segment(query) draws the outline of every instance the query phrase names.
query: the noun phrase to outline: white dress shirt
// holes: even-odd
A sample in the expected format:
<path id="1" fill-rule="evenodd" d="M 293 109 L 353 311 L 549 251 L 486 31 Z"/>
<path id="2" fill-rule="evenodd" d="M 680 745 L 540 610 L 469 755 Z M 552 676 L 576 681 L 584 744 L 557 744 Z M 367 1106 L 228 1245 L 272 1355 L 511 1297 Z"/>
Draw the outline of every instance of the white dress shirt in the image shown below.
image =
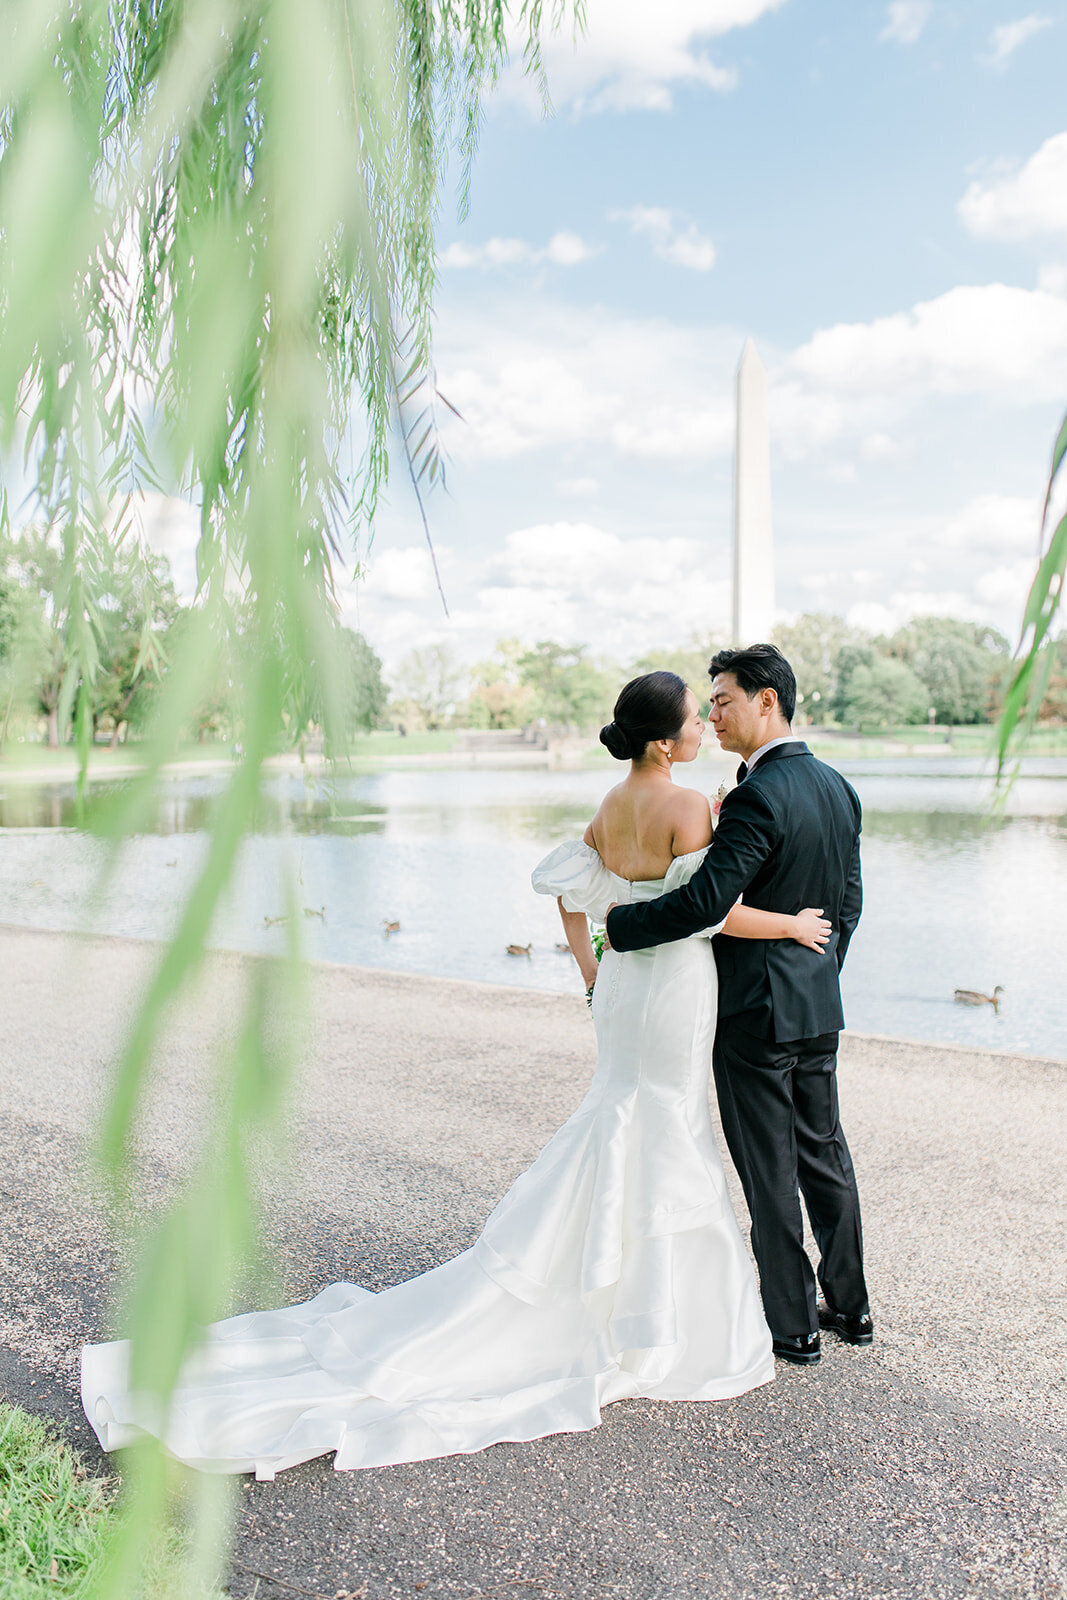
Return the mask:
<path id="1" fill-rule="evenodd" d="M 767 742 L 756 750 L 747 760 L 747 769 L 750 774 L 755 765 L 767 752 L 776 747 L 790 742 L 803 743 L 802 739 L 798 736 L 792 734 L 780 736 Z"/>

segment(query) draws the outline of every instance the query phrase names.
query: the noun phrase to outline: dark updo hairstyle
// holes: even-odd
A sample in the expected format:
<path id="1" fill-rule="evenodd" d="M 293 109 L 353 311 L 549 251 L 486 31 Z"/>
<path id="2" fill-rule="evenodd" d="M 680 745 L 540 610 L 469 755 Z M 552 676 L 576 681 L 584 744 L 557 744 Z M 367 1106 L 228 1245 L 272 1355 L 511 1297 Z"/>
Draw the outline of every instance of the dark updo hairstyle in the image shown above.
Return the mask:
<path id="1" fill-rule="evenodd" d="M 601 728 L 599 740 L 617 760 L 641 760 L 648 742 L 664 738 L 676 738 L 685 724 L 687 687 L 682 679 L 670 671 L 661 670 L 645 674 L 628 682 L 621 692 L 614 707 L 614 720 Z"/>

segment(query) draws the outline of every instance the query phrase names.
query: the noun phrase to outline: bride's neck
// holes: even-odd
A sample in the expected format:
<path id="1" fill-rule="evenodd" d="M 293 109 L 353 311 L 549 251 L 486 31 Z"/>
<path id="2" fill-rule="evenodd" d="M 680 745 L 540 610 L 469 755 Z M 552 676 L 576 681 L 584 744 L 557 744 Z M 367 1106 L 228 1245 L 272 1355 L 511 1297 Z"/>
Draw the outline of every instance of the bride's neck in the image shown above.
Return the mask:
<path id="1" fill-rule="evenodd" d="M 669 757 L 664 753 L 657 750 L 654 754 L 648 753 L 640 760 L 632 761 L 631 775 L 637 778 L 661 777 L 669 782 L 673 781 L 673 766 Z"/>

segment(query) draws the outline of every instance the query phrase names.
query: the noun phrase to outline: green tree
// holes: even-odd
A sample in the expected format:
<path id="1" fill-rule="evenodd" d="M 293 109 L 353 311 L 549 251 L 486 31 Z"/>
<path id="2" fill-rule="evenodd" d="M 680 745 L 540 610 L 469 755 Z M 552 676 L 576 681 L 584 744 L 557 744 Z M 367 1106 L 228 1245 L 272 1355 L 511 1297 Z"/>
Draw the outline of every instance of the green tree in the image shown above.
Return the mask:
<path id="1" fill-rule="evenodd" d="M 777 628 L 772 638 L 788 659 L 797 678 L 798 696 L 798 720 L 818 722 L 832 715 L 840 702 L 839 663 L 846 648 L 863 648 L 862 636 L 838 616 L 821 613 L 804 613 L 795 623 Z M 846 671 L 850 671 L 860 658 L 845 655 L 844 659 Z"/>
<path id="2" fill-rule="evenodd" d="M 497 642 L 491 657 L 474 665 L 470 671 L 471 691 L 465 710 L 468 725 L 475 728 L 490 729 L 515 729 L 523 727 L 532 714 L 533 691 L 521 681 L 520 663 L 525 651 L 519 640 L 503 639 Z"/>
<path id="3" fill-rule="evenodd" d="M 906 664 L 892 657 L 873 655 L 869 662 L 861 661 L 850 671 L 843 720 L 863 728 L 879 728 L 896 725 L 920 723 L 926 719 L 929 699 L 925 685 Z"/>
<path id="4" fill-rule="evenodd" d="M 348 738 L 359 732 L 366 732 L 378 726 L 386 708 L 388 696 L 382 675 L 382 661 L 361 633 L 345 628 L 342 632 L 342 656 L 345 674 L 341 695 L 344 713 L 345 734 Z"/>
<path id="5" fill-rule="evenodd" d="M 117 748 L 122 730 L 130 725 L 143 727 L 150 715 L 168 658 L 166 640 L 180 609 L 167 560 L 128 540 L 113 549 L 110 582 L 99 603 L 100 667 L 91 689 L 94 729 L 102 722 L 110 722 L 110 748 Z"/>
<path id="6" fill-rule="evenodd" d="M 18 584 L 8 573 L 5 551 L 0 543 L 0 754 L 4 748 L 11 716 L 20 688 L 15 654 L 20 612 Z"/>
<path id="7" fill-rule="evenodd" d="M 949 724 L 973 724 L 987 719 L 997 686 L 1002 678 L 1009 656 L 1009 642 L 993 627 L 945 617 L 918 617 L 896 633 L 888 643 L 893 656 L 907 664 L 925 686 L 929 705 L 935 709 L 937 721 Z"/>
<path id="8" fill-rule="evenodd" d="M 581 728 L 589 727 L 593 721 L 606 721 L 618 690 L 606 673 L 598 668 L 587 658 L 584 646 L 568 646 L 552 641 L 541 641 L 519 659 L 520 682 L 532 692 L 534 714 L 550 724 Z"/>
<path id="9" fill-rule="evenodd" d="M 442 728 L 454 715 L 466 681 L 466 673 L 451 644 L 435 643 L 411 651 L 400 664 L 394 677 L 394 689 L 397 700 L 408 706 L 422 726 L 432 731 Z"/>
<path id="10" fill-rule="evenodd" d="M 846 723 L 852 721 L 851 706 L 851 688 L 853 675 L 862 668 L 871 671 L 880 653 L 873 640 L 858 635 L 841 646 L 836 657 L 832 709 L 833 715 L 839 722 Z"/>

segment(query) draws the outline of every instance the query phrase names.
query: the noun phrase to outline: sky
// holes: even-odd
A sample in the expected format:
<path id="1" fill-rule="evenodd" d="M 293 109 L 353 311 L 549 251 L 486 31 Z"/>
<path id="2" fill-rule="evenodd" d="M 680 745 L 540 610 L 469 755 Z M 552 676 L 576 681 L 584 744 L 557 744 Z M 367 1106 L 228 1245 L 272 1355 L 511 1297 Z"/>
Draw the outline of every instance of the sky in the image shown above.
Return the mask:
<path id="1" fill-rule="evenodd" d="M 734 372 L 746 337 L 753 337 L 768 372 L 778 606 L 783 623 L 806 611 L 834 612 L 871 631 L 887 631 L 924 612 L 987 621 L 1015 635 L 1036 555 L 1040 504 L 1052 440 L 1067 401 L 1067 118 L 1062 89 L 1067 6 L 1030 9 L 1000 0 L 588 0 L 585 36 L 565 30 L 545 45 L 552 115 L 518 69 L 509 68 L 487 105 L 466 219 L 459 219 L 454 188 L 442 204 L 436 327 L 437 386 L 463 418 L 444 417 L 448 491 L 427 501 L 450 617 L 444 617 L 413 498 L 395 470 L 359 583 L 341 582 L 345 620 L 363 631 L 391 671 L 413 647 L 444 639 L 467 661 L 486 656 L 500 637 L 571 641 L 621 663 L 728 629 Z"/>

